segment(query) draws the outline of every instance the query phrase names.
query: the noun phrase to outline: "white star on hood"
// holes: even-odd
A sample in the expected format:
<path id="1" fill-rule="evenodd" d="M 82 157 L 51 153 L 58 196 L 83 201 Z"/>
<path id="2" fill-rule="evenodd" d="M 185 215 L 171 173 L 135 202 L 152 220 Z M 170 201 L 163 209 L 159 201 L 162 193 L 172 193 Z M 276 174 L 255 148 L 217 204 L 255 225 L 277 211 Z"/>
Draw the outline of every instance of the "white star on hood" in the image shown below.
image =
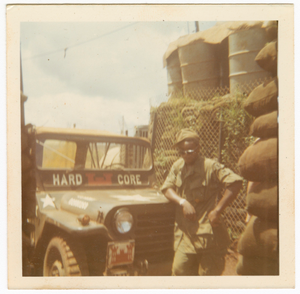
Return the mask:
<path id="1" fill-rule="evenodd" d="M 45 198 L 43 198 L 39 199 L 43 202 L 43 208 L 48 207 L 46 206 L 51 206 L 55 208 L 55 205 L 52 198 L 48 195 L 50 194 L 47 194 Z"/>

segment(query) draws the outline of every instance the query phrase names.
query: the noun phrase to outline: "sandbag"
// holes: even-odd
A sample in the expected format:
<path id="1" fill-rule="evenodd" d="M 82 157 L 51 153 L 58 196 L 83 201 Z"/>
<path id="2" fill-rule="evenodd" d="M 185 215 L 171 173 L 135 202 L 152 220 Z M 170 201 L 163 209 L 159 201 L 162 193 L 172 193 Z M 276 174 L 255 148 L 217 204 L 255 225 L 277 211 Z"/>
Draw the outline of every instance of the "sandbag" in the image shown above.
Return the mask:
<path id="1" fill-rule="evenodd" d="M 273 111 L 273 112 L 263 115 L 255 119 L 250 128 L 250 135 L 253 136 L 261 138 L 265 138 L 276 137 L 278 134 L 278 123 L 277 121 L 278 111 Z"/>
<path id="2" fill-rule="evenodd" d="M 260 67 L 265 70 L 269 72 L 274 76 L 278 75 L 277 74 L 277 40 L 267 44 L 265 47 L 263 47 L 257 55 L 255 59 L 255 60 Z"/>
<path id="3" fill-rule="evenodd" d="M 256 216 L 252 216 L 240 238 L 238 242 L 238 252 L 244 256 L 258 256 L 275 260 L 279 259 L 278 258 L 278 227 L 277 222 L 264 221 Z"/>
<path id="4" fill-rule="evenodd" d="M 258 216 L 261 220 L 268 220 L 278 222 L 278 191 L 277 180 L 273 182 L 265 181 L 267 182 L 262 182 L 252 188 L 248 193 L 246 197 L 246 209 L 248 212 L 250 214 Z"/>
<path id="5" fill-rule="evenodd" d="M 244 151 L 242 155 L 239 159 L 238 164 L 239 171 L 241 176 L 250 181 L 259 182 L 272 179 L 277 179 L 278 175 L 278 159 L 277 146 L 278 142 L 277 138 L 270 138 L 266 139 L 260 139 L 250 146 Z"/>
<path id="6" fill-rule="evenodd" d="M 279 275 L 279 260 L 274 260 L 266 258 L 256 257 L 248 257 L 240 255 L 238 261 L 236 268 L 236 271 L 238 275 Z"/>
<path id="7" fill-rule="evenodd" d="M 249 95 L 247 99 L 244 101 L 243 106 L 246 111 L 250 114 L 256 117 L 269 113 L 278 109 L 278 103 L 277 99 L 278 95 L 278 82 L 277 78 L 264 83 L 255 88 Z"/>
<path id="8" fill-rule="evenodd" d="M 265 21 L 262 26 L 262 28 L 265 28 L 267 39 L 267 40 L 272 41 L 278 37 L 278 21 Z"/>

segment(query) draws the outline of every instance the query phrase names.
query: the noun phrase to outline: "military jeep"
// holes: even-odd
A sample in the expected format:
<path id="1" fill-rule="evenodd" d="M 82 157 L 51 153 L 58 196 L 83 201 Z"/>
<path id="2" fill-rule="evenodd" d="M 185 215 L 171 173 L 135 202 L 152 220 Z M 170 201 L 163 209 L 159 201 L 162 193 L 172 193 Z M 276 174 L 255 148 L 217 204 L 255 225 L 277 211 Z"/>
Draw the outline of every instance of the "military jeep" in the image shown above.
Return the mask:
<path id="1" fill-rule="evenodd" d="M 22 218 L 23 276 L 77 276 L 122 275 L 170 275 L 173 252 L 174 207 L 156 187 L 150 142 L 146 138 L 131 137 L 104 132 L 73 129 L 45 128 L 28 125 L 22 129 Z"/>

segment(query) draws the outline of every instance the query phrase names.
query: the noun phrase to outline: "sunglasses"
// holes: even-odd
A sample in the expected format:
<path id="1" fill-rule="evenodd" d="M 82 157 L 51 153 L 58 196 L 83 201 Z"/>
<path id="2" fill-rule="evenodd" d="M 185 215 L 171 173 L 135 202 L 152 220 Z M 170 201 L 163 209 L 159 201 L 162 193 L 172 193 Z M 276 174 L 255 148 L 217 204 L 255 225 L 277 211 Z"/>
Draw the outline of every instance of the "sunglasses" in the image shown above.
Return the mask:
<path id="1" fill-rule="evenodd" d="M 180 156 L 185 155 L 190 155 L 196 152 L 198 148 L 197 148 L 193 150 L 184 150 L 186 151 L 182 150 L 178 150 L 179 155 L 182 155 Z"/>

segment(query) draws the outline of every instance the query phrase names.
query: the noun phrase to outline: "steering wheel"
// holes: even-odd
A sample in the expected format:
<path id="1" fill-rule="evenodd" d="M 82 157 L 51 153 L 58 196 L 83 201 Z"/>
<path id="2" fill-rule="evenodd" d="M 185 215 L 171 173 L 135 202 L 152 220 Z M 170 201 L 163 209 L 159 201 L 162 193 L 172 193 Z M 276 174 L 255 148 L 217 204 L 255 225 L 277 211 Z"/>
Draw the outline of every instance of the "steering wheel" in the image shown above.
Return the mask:
<path id="1" fill-rule="evenodd" d="M 125 168 L 125 164 L 123 163 L 111 163 L 111 164 L 104 167 L 104 169 L 108 169 L 115 165 L 118 165 L 120 169 L 121 167 L 121 169 Z"/>

